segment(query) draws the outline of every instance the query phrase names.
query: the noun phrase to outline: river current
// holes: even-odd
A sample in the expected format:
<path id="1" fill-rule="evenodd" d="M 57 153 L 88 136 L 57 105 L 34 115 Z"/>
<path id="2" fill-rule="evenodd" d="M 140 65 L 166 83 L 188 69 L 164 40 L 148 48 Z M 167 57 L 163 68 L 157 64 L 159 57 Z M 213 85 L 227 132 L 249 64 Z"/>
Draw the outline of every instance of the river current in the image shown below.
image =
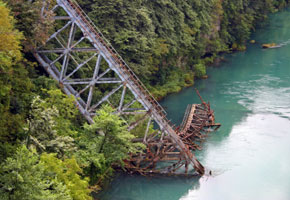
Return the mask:
<path id="1" fill-rule="evenodd" d="M 131 176 L 123 174 L 118 175 L 107 189 L 101 194 L 100 199 L 109 200 L 220 200 L 290 200 L 290 194 L 290 9 L 271 15 L 266 26 L 258 30 L 253 34 L 251 39 L 255 40 L 256 44 L 248 44 L 245 52 L 234 53 L 225 56 L 226 61 L 215 67 L 208 68 L 209 79 L 196 81 L 194 86 L 198 89 L 205 100 L 210 101 L 211 107 L 215 111 L 216 121 L 223 125 L 217 132 L 212 133 L 203 146 L 203 150 L 197 153 L 197 157 L 204 166 L 213 171 L 213 176 L 209 177 L 195 178 L 154 177 Z M 176 124 L 180 124 L 187 105 L 201 102 L 192 87 L 183 90 L 179 93 L 170 95 L 161 102 L 168 113 L 168 117 Z M 271 49 L 261 49 L 261 43 L 273 43 L 280 44 L 281 48 Z"/>

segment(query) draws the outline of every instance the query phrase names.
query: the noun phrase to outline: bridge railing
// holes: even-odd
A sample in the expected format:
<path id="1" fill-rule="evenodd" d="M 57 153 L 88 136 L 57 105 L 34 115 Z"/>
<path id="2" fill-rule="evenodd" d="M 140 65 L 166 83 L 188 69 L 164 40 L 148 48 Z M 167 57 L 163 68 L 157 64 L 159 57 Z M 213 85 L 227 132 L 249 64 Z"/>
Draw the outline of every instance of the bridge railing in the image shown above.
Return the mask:
<path id="1" fill-rule="evenodd" d="M 63 3 L 68 3 L 74 10 L 77 14 L 78 16 L 75 17 L 80 17 L 85 24 L 89 27 L 90 31 L 94 33 L 94 34 L 97 38 L 99 42 L 101 42 L 103 46 L 105 46 L 106 50 L 110 52 L 115 61 L 119 66 L 122 70 L 124 70 L 129 77 L 130 81 L 133 81 L 136 86 L 138 87 L 139 91 L 134 91 L 138 94 L 140 90 L 141 91 L 141 95 L 145 96 L 146 100 L 150 102 L 150 103 L 153 107 L 166 122 L 171 126 L 171 122 L 166 118 L 166 113 L 162 106 L 161 106 L 140 80 L 128 65 L 113 47 L 110 43 L 104 36 L 102 33 L 95 25 L 87 15 L 78 4 L 75 0 L 62 0 Z"/>

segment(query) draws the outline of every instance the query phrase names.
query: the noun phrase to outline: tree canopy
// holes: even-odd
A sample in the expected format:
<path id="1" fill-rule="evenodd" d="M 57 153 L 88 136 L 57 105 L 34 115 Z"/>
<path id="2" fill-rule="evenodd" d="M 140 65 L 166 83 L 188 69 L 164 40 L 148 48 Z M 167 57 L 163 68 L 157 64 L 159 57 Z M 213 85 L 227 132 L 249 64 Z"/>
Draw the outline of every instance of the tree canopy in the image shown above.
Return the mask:
<path id="1" fill-rule="evenodd" d="M 200 78 L 205 74 L 205 65 L 211 64 L 220 52 L 228 52 L 234 50 L 244 50 L 246 42 L 249 38 L 251 33 L 260 23 L 264 21 L 268 14 L 287 5 L 290 1 L 284 0 L 277 1 L 273 0 L 210 0 L 206 1 L 194 0 L 183 1 L 173 0 L 158 0 L 154 1 L 140 0 L 135 1 L 125 0 L 110 0 L 106 1 L 98 0 L 78 0 L 80 4 L 116 49 L 125 59 L 141 79 L 148 86 L 155 96 L 160 97 L 165 96 L 167 93 L 179 91 L 182 87 L 193 84 L 194 77 Z"/>

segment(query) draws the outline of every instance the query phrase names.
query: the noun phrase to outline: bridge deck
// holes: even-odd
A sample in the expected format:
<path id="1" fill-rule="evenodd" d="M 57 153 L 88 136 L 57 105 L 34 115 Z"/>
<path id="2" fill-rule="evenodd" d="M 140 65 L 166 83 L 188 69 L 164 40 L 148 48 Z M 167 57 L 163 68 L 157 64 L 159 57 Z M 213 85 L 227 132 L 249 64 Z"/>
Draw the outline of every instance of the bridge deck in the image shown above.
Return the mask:
<path id="1" fill-rule="evenodd" d="M 209 109 L 209 104 L 191 104 L 193 105 L 188 105 L 183 121 L 179 129 L 178 134 L 184 143 L 192 150 L 201 150 L 201 144 L 208 135 L 209 133 L 217 130 L 221 125 L 220 123 L 215 123 L 214 111 Z"/>

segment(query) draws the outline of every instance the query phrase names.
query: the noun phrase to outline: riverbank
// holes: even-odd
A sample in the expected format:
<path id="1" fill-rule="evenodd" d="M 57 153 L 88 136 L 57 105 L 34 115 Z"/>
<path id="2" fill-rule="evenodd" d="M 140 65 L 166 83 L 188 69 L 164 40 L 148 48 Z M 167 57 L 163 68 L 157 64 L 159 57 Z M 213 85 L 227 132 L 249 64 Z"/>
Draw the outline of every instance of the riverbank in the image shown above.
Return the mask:
<path id="1" fill-rule="evenodd" d="M 111 0 L 105 1 L 97 0 L 93 1 L 89 0 L 83 0 L 79 2 L 82 7 L 93 20 L 98 27 L 108 39 L 145 85 L 146 85 L 158 100 L 171 93 L 180 91 L 183 88 L 192 85 L 197 78 L 203 77 L 206 73 L 206 66 L 213 62 L 221 52 L 228 52 L 234 50 L 245 50 L 246 41 L 249 40 L 251 32 L 264 23 L 267 15 L 282 9 L 288 5 L 288 1 L 266 1 L 261 0 L 251 1 L 239 0 L 235 2 L 228 0 L 215 0 L 207 2 L 197 0 L 185 1 L 164 0 L 158 1 L 148 1 L 142 0 L 135 2 L 124 0 L 119 1 Z"/>

